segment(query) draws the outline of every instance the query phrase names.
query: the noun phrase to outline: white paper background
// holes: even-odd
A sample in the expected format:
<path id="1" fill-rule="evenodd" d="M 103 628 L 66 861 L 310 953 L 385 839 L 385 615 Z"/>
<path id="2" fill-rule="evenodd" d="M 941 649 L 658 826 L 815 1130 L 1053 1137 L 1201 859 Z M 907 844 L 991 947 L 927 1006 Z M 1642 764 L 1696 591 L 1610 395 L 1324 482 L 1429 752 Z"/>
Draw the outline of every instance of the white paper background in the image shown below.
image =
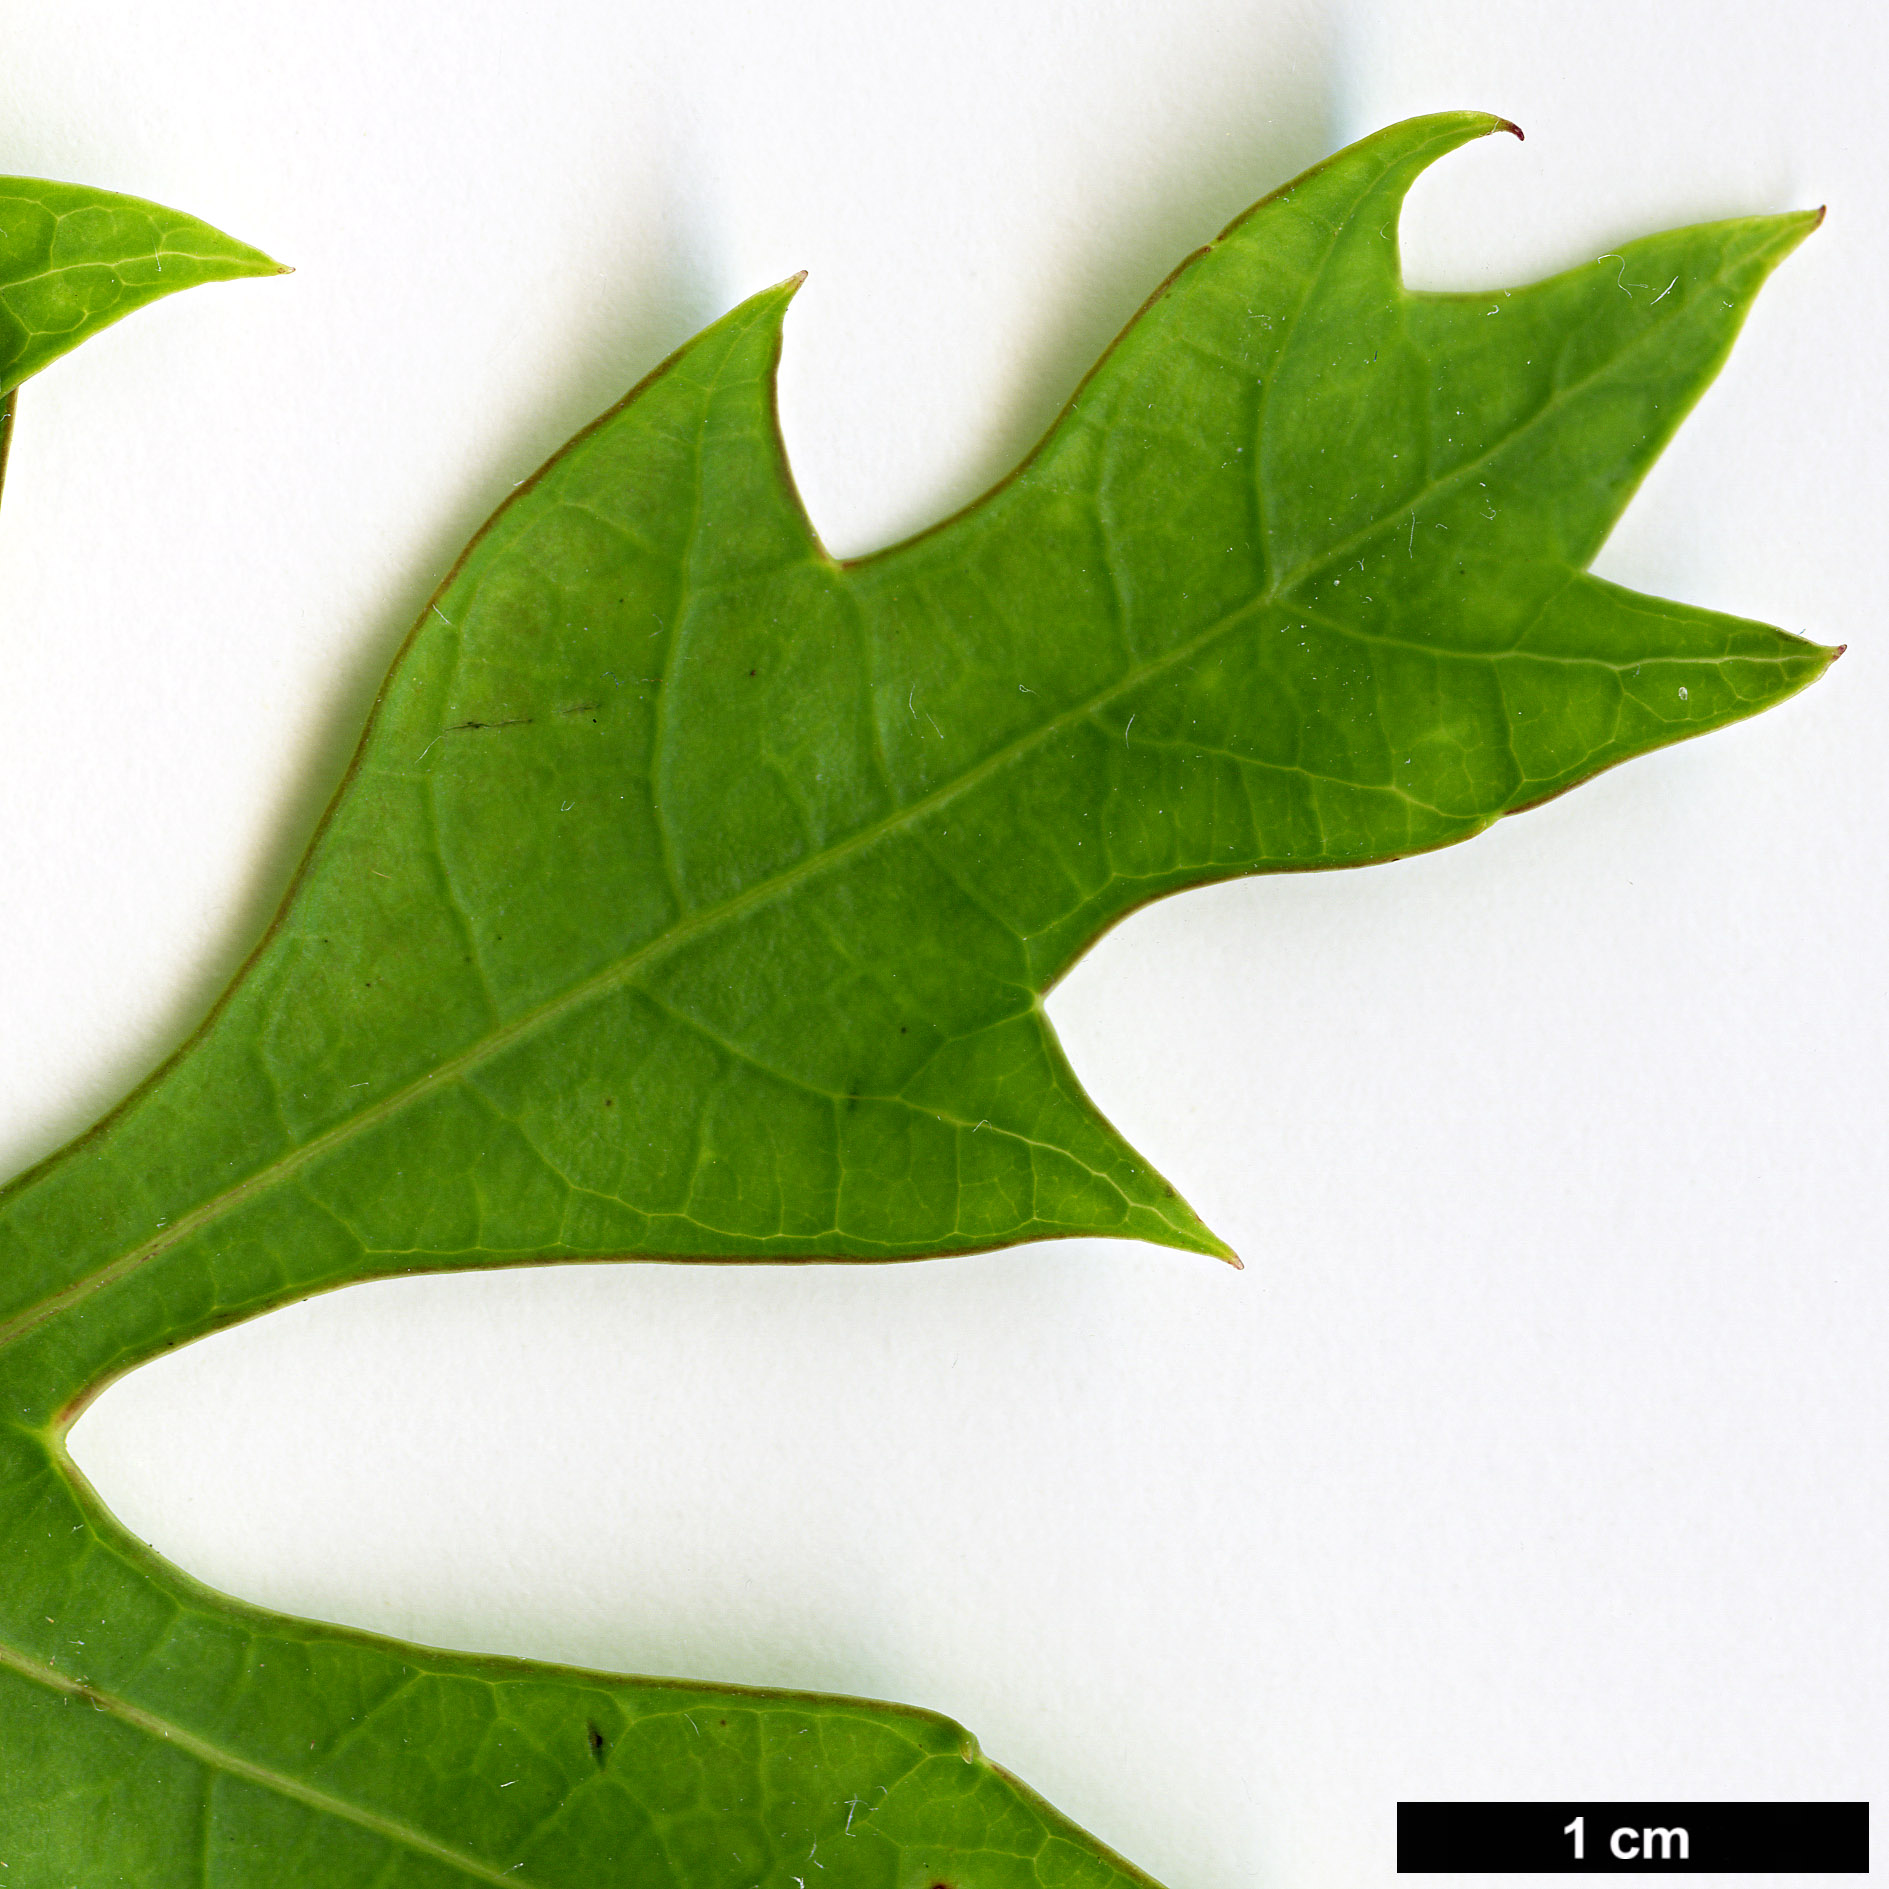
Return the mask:
<path id="1" fill-rule="evenodd" d="M 1031 443 L 1095 353 L 1173 263 L 1250 200 L 1352 137 L 1419 110 L 1486 107 L 1526 126 L 1451 157 L 1416 188 L 1405 226 L 1414 282 L 1503 284 L 1593 257 L 1646 228 L 1829 201 L 1830 221 L 1768 289 L 1724 378 L 1667 454 L 1599 563 L 1615 579 L 1852 644 L 1824 684 L 1759 721 L 1623 769 L 1462 849 L 1365 873 L 1233 885 L 1152 908 L 1107 938 L 1051 1003 L 1076 1066 L 1104 1106 L 1247 1258 L 1245 1275 L 1152 1249 L 1085 1243 L 886 1271 L 601 1268 L 379 1284 L 316 1300 L 154 1364 L 107 1394 L 74 1434 L 77 1457 L 130 1524 L 198 1576 L 255 1600 L 428 1642 L 623 1669 L 864 1693 L 932 1705 L 1173 1889 L 1388 1883 L 1397 1797 L 1868 1797 L 1885 1772 L 1885 815 L 1889 210 L 1880 11 L 1819 1 L 968 0 L 927 10 L 851 1 L 345 0 L 294 10 L 215 0 L 0 3 L 0 170 L 84 180 L 185 207 L 297 265 L 295 277 L 198 291 L 135 317 L 26 387 L 0 527 L 0 1167 L 17 1168 L 74 1134 L 181 1038 L 249 947 L 333 785 L 384 663 L 453 552 L 514 481 L 686 336 L 754 288 L 810 268 L 787 333 L 784 426 L 812 515 L 836 551 L 863 551 L 959 505 Z"/>

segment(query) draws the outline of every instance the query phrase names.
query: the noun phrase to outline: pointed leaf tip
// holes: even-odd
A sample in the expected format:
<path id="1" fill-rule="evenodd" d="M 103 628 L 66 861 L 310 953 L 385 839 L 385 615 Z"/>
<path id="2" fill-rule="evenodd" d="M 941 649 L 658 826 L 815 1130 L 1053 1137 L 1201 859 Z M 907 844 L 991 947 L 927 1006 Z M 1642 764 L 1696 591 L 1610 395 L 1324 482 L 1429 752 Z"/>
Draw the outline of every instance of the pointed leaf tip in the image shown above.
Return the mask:
<path id="1" fill-rule="evenodd" d="M 1410 124 L 1435 123 L 1454 117 L 1459 120 L 1482 120 L 1481 129 L 1471 135 L 1487 136 L 1499 133 L 1507 133 L 1525 142 L 1525 134 L 1518 124 L 1498 114 L 1485 112 L 1463 111 L 1464 112 L 1438 114 L 1434 118 L 1411 120 Z"/>
<path id="2" fill-rule="evenodd" d="M 283 264 L 194 217 L 141 198 L 43 179 L 0 176 L 0 182 L 0 389 L 3 394 L 120 318 L 174 292 L 209 282 L 290 272 Z"/>
<path id="3" fill-rule="evenodd" d="M 1235 1250 L 1195 1216 L 1195 1222 L 1200 1238 L 1186 1249 L 1196 1251 L 1222 1262 L 1235 1271 L 1245 1271 L 1243 1262 Z"/>

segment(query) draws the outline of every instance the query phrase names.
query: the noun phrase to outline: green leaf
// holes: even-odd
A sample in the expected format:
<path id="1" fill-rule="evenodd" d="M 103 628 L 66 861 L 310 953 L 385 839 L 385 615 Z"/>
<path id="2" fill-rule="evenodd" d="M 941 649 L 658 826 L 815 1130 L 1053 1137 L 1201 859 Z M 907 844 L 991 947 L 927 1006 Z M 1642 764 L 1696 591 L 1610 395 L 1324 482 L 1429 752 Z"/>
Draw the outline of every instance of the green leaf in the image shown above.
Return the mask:
<path id="1" fill-rule="evenodd" d="M 176 291 L 208 282 L 286 272 L 280 264 L 194 218 L 141 199 L 59 182 L 0 176 L 0 396 L 125 314 Z"/>
<path id="2" fill-rule="evenodd" d="M 775 420 L 774 375 L 792 282 L 758 295 L 697 337 L 552 461 L 482 531 L 417 624 L 281 913 L 231 990 L 185 1047 L 97 1128 L 0 1195 L 0 1854 L 21 1881 L 596 1884 L 1031 1889 L 1144 1881 L 983 1761 L 957 1726 L 895 1707 L 637 1681 L 427 1652 L 259 1613 L 206 1592 L 127 1537 L 86 1491 L 62 1439 L 89 1396 L 154 1353 L 314 1291 L 386 1274 L 576 1259 L 889 1259 L 1097 1233 L 1226 1252 L 1084 1096 L 1043 1015 L 1043 994 L 1102 929 L 1149 898 L 1237 874 L 1359 865 L 1453 842 L 1633 755 L 1751 714 L 1814 680 L 1834 653 L 1760 624 L 1633 595 L 1585 569 L 1658 451 L 1721 364 L 1758 287 L 1818 217 L 1757 217 L 1659 235 L 1528 289 L 1464 296 L 1405 291 L 1394 234 L 1404 192 L 1428 163 L 1504 122 L 1462 113 L 1391 127 L 1260 203 L 1168 280 L 1017 473 L 945 525 L 864 560 L 831 560 L 797 501 Z"/>

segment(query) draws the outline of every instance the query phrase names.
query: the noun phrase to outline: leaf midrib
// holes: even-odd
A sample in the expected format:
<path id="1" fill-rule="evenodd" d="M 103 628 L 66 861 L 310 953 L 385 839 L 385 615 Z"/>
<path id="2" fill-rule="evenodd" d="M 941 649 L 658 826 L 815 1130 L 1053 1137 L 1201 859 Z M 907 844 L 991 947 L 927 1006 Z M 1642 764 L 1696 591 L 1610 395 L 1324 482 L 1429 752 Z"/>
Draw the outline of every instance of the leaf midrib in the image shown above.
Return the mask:
<path id="1" fill-rule="evenodd" d="M 1349 555 L 1410 510 L 1461 484 L 1499 453 L 1537 428 L 1662 331 L 1663 323 L 1651 323 L 1588 374 L 1555 389 L 1528 420 L 1446 474 L 1401 499 L 1396 507 L 1292 570 L 1274 575 L 1262 592 L 1219 617 L 1197 635 L 992 752 L 964 772 L 818 853 L 809 854 L 734 896 L 680 920 L 647 944 L 485 1036 L 388 1096 L 337 1123 L 171 1223 L 164 1234 L 30 1305 L 0 1325 L 1 1352 L 78 1301 L 131 1275 L 258 1193 L 300 1172 L 328 1152 L 388 1119 L 442 1080 L 452 1080 L 582 1006 L 628 984 L 639 970 L 711 929 L 811 879 L 973 790 L 1014 760 L 1105 707 L 1109 702 L 1190 660 L 1239 624 L 1280 604 L 1307 576 Z M 1745 251 L 1733 266 L 1722 260 L 1710 279 L 1715 283 L 1751 258 Z M 1489 660 L 1496 652 L 1467 652 L 1466 660 Z M 1418 293 L 1399 287 L 1399 295 L 1414 300 Z M 829 559 L 842 577 L 849 567 Z"/>
<path id="2" fill-rule="evenodd" d="M 0 298 L 10 297 L 17 289 L 83 269 L 104 269 L 114 273 L 129 264 L 152 260 L 179 259 L 208 264 L 236 261 L 241 259 L 180 250 L 160 248 L 151 252 L 125 256 L 111 261 L 100 259 L 56 265 L 32 275 L 13 277 L 0 290 Z M 55 333 L 64 331 L 38 330 L 31 333 Z"/>
<path id="3" fill-rule="evenodd" d="M 356 1805 L 225 1750 L 174 1723 L 84 1681 L 66 1676 L 0 1638 L 0 1666 L 52 1691 L 83 1700 L 215 1770 L 254 1783 L 326 1815 L 338 1817 L 454 1869 L 471 1880 L 508 1889 L 530 1889 L 531 1879 L 517 1868 L 505 1873 L 400 1821 Z"/>

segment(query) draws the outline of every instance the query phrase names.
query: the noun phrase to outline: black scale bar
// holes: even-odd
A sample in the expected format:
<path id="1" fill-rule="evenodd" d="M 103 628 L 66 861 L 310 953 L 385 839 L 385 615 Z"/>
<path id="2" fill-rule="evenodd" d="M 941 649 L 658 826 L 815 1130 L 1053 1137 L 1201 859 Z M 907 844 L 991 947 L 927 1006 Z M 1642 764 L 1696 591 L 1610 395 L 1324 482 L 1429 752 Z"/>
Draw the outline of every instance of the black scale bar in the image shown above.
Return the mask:
<path id="1" fill-rule="evenodd" d="M 1401 1874 L 1538 1873 L 1542 1874 L 1787 1873 L 1868 1874 L 1868 1803 L 1501 1803 L 1399 1803 L 1396 1869 Z"/>

